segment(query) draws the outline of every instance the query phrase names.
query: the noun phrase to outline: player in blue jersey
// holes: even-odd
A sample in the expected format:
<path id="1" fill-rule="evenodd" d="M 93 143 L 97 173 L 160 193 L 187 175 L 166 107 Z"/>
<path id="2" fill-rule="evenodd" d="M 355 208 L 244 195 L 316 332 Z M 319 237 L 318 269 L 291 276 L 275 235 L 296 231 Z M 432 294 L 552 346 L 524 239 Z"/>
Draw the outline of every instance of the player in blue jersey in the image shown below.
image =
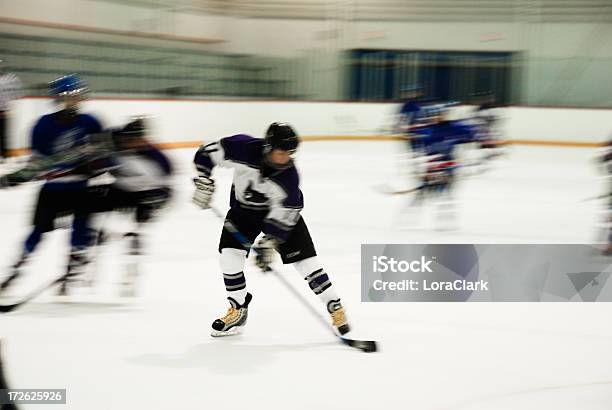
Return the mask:
<path id="1" fill-rule="evenodd" d="M 428 192 L 450 191 L 453 186 L 455 171 L 458 167 L 455 149 L 457 145 L 474 141 L 475 135 L 474 129 L 470 126 L 457 121 L 451 121 L 448 117 L 448 105 L 440 104 L 431 108 L 431 124 L 423 128 L 421 140 L 422 144 L 423 163 L 422 182 L 420 192 L 424 194 Z"/>
<path id="2" fill-rule="evenodd" d="M 418 85 L 403 88 L 401 92 L 402 104 L 398 116 L 396 127 L 396 132 L 403 134 L 408 141 L 412 157 L 416 157 L 421 155 L 421 150 L 423 147 L 421 139 L 423 129 L 430 125 L 433 121 L 433 117 L 437 114 L 431 109 L 438 106 L 433 100 L 425 97 L 422 87 Z"/>
<path id="3" fill-rule="evenodd" d="M 400 132 L 405 133 L 410 132 L 410 128 L 416 124 L 418 116 L 422 108 L 422 97 L 423 95 L 421 87 L 417 86 L 407 87 L 401 89 L 400 96 L 402 103 L 399 113 L 398 126 Z"/>
<path id="4" fill-rule="evenodd" d="M 197 151 L 194 160 L 199 176 L 194 180 L 196 187 L 194 202 L 203 209 L 209 209 L 215 186 L 211 174 L 215 165 L 234 169 L 229 211 L 226 218 L 252 244 L 260 233 L 264 234 L 254 246 L 257 265 L 264 270 L 269 270 L 274 253 L 278 251 L 284 264 L 292 264 L 308 283 L 313 292 L 322 300 L 331 316 L 333 325 L 339 334 L 346 334 L 349 329 L 344 310 L 328 276 L 319 260 L 306 224 L 300 213 L 303 207 L 303 196 L 299 186 L 299 176 L 291 156 L 298 149 L 299 139 L 292 127 L 284 123 L 272 123 L 268 129 L 264 139 L 256 138 L 243 134 L 231 136 L 203 146 Z M 248 252 L 229 230 L 224 227 L 219 244 L 220 262 L 230 307 L 226 315 L 214 321 L 211 336 L 223 336 L 239 333 L 246 323 L 249 304 L 253 296 L 246 289 L 244 265 Z"/>
<path id="5" fill-rule="evenodd" d="M 457 121 L 450 121 L 448 104 L 437 104 L 429 107 L 430 124 L 420 130 L 421 155 L 417 160 L 418 166 L 417 177 L 419 184 L 415 197 L 411 204 L 413 208 L 422 205 L 425 200 L 434 199 L 438 209 L 438 219 L 442 229 L 450 228 L 454 223 L 455 206 L 452 192 L 454 187 L 456 176 L 456 171 L 459 166 L 456 156 L 455 148 L 460 144 L 474 142 L 475 134 L 474 128 Z"/>
<path id="6" fill-rule="evenodd" d="M 4 291 L 20 276 L 21 270 L 42 239 L 43 234 L 54 229 L 55 219 L 61 216 L 74 214 L 75 205 L 83 202 L 88 180 L 91 176 L 90 169 L 74 170 L 82 159 L 79 154 L 71 157 L 71 153 L 79 151 L 80 147 L 88 143 L 89 136 L 102 132 L 102 127 L 99 121 L 93 116 L 79 112 L 80 105 L 87 91 L 85 83 L 76 75 L 70 74 L 50 82 L 50 91 L 61 110 L 41 117 L 34 126 L 31 139 L 32 162 L 43 163 L 48 159 L 54 164 L 55 177 L 44 184 L 39 193 L 34 214 L 32 230 L 26 240 L 20 257 L 13 266 L 10 276 L 0 284 L 0 291 Z M 72 222 L 71 249 L 65 276 L 60 285 L 60 294 L 65 293 L 69 279 L 79 274 L 87 263 L 86 250 L 91 237 L 87 224 L 87 215 L 75 215 Z M 65 155 L 66 160 L 57 160 Z"/>
<path id="7" fill-rule="evenodd" d="M 420 144 L 417 132 L 424 124 L 424 112 L 423 91 L 421 87 L 417 86 L 404 87 L 401 91 L 400 96 L 402 100 L 402 104 L 399 111 L 396 129 L 397 132 L 403 135 L 409 140 L 412 153 L 418 152 L 420 148 Z"/>

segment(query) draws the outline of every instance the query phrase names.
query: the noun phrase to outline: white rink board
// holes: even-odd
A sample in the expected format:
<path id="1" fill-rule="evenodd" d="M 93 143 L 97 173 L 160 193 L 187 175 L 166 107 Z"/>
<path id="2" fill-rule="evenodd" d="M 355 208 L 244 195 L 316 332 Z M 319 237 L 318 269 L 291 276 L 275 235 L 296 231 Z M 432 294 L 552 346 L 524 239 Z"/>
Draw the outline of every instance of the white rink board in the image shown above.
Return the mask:
<path id="1" fill-rule="evenodd" d="M 158 142 L 204 141 L 238 133 L 247 133 L 257 136 L 263 135 L 267 125 L 277 120 L 292 123 L 300 134 L 306 136 L 372 136 L 388 134 L 392 128 L 398 104 L 376 103 L 257 101 L 148 100 L 130 99 L 91 99 L 85 104 L 84 111 L 96 114 L 106 126 L 117 126 L 125 122 L 132 115 L 151 115 L 153 119 L 153 137 Z M 510 139 L 545 141 L 598 143 L 606 140 L 612 133 L 612 110 L 600 109 L 575 109 L 520 107 L 511 107 L 501 111 L 503 137 Z M 37 118 L 55 109 L 51 99 L 39 98 L 25 98 L 18 102 L 11 122 L 12 148 L 28 147 L 31 129 Z M 456 115 L 465 112 L 467 108 L 459 108 Z"/>
<path id="2" fill-rule="evenodd" d="M 277 121 L 291 122 L 301 135 L 321 136 L 336 135 L 369 135 L 383 133 L 383 127 L 390 123 L 395 107 L 391 105 L 380 104 L 338 103 L 311 103 L 278 101 L 268 102 L 221 101 L 155 100 L 92 100 L 87 101 L 83 111 L 96 114 L 103 121 L 105 126 L 116 126 L 122 124 L 132 115 L 150 115 L 155 119 L 153 123 L 154 136 L 157 142 L 202 141 L 239 133 L 248 133 L 259 136 L 263 134 L 270 123 Z M 18 103 L 12 127 L 18 141 L 14 147 L 26 147 L 31 128 L 38 117 L 55 109 L 50 99 L 24 99 Z"/>

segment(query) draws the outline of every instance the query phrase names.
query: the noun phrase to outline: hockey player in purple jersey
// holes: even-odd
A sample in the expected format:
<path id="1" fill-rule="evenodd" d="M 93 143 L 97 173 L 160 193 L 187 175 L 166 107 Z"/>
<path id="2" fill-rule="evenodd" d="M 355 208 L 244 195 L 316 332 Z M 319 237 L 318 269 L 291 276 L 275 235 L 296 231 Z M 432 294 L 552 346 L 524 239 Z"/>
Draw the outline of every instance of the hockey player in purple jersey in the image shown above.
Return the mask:
<path id="1" fill-rule="evenodd" d="M 88 188 L 86 201 L 82 205 L 79 214 L 103 213 L 117 210 L 134 217 L 135 227 L 123 237 L 127 240 L 129 250 L 127 268 L 121 283 L 121 296 L 133 296 L 136 292 L 136 283 L 139 277 L 138 261 L 143 252 L 144 227 L 158 214 L 159 210 L 166 206 L 171 197 L 171 177 L 173 172 L 171 164 L 166 155 L 148 141 L 146 121 L 145 117 L 136 117 L 123 127 L 109 132 L 112 137 L 114 150 L 112 157 L 113 167 L 108 170 L 114 180 L 112 184 L 96 185 Z M 99 232 L 100 238 L 105 236 L 103 232 Z"/>
<path id="2" fill-rule="evenodd" d="M 339 334 L 345 334 L 350 330 L 344 310 L 328 275 L 320 262 L 305 222 L 300 213 L 304 203 L 302 193 L 299 187 L 299 176 L 291 156 L 298 148 L 299 138 L 290 125 L 283 123 L 272 123 L 268 129 L 264 139 L 255 138 L 244 134 L 234 135 L 200 147 L 195 156 L 194 160 L 199 176 L 194 180 L 196 188 L 193 201 L 203 209 L 209 209 L 216 184 L 211 176 L 214 166 L 220 166 L 234 169 L 229 211 L 226 217 L 252 244 L 262 231 L 264 236 L 252 247 L 256 253 L 256 264 L 263 270 L 269 269 L 274 252 L 278 252 L 284 264 L 292 264 L 307 282 L 312 290 L 324 303 Z M 214 321 L 212 325 L 212 336 L 223 336 L 239 333 L 246 323 L 248 310 L 253 295 L 247 292 L 244 272 L 244 266 L 248 251 L 225 227 L 222 232 L 219 246 L 220 262 L 230 307 L 226 315 Z"/>
<path id="3" fill-rule="evenodd" d="M 32 157 L 30 161 L 34 163 L 44 163 L 47 159 L 55 165 L 56 177 L 45 183 L 41 189 L 36 203 L 32 230 L 25 242 L 21 255 L 12 268 L 11 275 L 0 284 L 0 292 L 6 290 L 19 277 L 23 266 L 37 247 L 44 233 L 54 230 L 55 219 L 61 216 L 74 214 L 75 205 L 82 202 L 86 189 L 87 181 L 91 176 L 84 168 L 82 173 L 72 172 L 82 156 L 72 154 L 79 151 L 79 147 L 86 144 L 89 136 L 101 132 L 102 128 L 99 121 L 93 116 L 79 112 L 79 107 L 87 91 L 85 83 L 76 75 L 69 74 L 50 83 L 50 91 L 60 108 L 58 112 L 42 116 L 34 127 L 31 141 Z M 75 215 L 72 222 L 71 249 L 67 268 L 64 279 L 60 285 L 60 294 L 65 293 L 68 279 L 78 274 L 87 263 L 85 252 L 91 237 L 87 224 L 87 218 Z M 67 159 L 63 161 L 57 159 L 63 156 Z"/>

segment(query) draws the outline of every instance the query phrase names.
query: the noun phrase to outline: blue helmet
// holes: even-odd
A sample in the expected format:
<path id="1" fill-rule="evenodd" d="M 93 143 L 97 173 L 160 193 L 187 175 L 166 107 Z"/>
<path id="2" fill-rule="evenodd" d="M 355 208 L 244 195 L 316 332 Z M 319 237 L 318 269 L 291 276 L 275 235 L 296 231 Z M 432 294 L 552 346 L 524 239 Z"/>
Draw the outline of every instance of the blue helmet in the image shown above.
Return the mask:
<path id="1" fill-rule="evenodd" d="M 87 90 L 86 84 L 82 81 L 78 75 L 74 74 L 68 74 L 57 79 L 49 83 L 51 95 L 55 97 L 70 96 L 76 95 L 80 95 L 86 92 Z"/>

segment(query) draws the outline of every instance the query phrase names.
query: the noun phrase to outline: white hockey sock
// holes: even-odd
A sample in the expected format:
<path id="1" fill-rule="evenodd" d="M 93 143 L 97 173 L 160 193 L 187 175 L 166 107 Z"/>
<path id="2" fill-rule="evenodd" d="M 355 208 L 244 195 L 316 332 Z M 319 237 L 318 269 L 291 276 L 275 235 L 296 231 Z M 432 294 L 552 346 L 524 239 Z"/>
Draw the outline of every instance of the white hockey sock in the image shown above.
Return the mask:
<path id="1" fill-rule="evenodd" d="M 245 299 L 247 294 L 245 277 L 243 272 L 245 260 L 247 255 L 247 251 L 231 248 L 225 248 L 221 250 L 220 261 L 220 265 L 228 297 L 233 298 L 237 303 L 241 305 L 245 303 Z"/>
<path id="2" fill-rule="evenodd" d="M 304 278 L 308 282 L 309 286 L 325 305 L 327 307 L 331 301 L 339 302 L 339 298 L 335 291 L 329 278 L 317 256 L 293 263 L 296 269 Z"/>

